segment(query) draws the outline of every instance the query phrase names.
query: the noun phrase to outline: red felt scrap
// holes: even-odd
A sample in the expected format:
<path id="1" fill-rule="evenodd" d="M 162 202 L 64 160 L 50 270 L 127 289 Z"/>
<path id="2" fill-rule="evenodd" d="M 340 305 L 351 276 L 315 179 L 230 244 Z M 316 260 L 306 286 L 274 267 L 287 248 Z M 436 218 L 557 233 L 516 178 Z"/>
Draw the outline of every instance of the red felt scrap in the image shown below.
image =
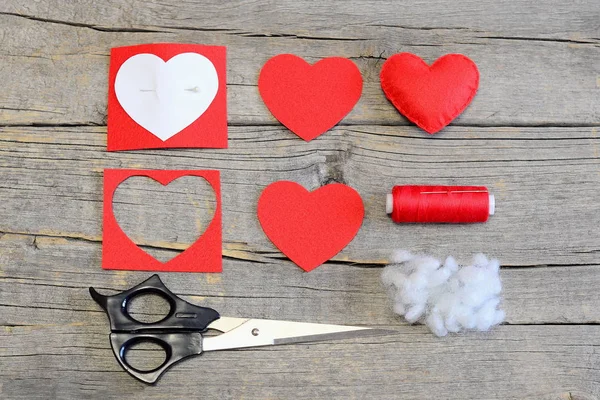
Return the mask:
<path id="1" fill-rule="evenodd" d="M 297 135 L 306 141 L 310 141 L 333 127 L 349 113 L 358 101 L 361 95 L 363 82 L 360 71 L 356 65 L 349 59 L 338 57 L 325 58 L 312 65 L 297 56 L 290 54 L 282 54 L 269 59 L 262 68 L 258 80 L 258 88 L 264 103 L 276 119 Z"/>
<path id="2" fill-rule="evenodd" d="M 384 63 L 380 76 L 382 88 L 386 96 L 399 111 L 406 117 L 428 133 L 433 134 L 441 130 L 466 109 L 476 94 L 479 84 L 479 74 L 476 64 L 466 56 L 459 54 L 448 54 L 441 57 L 430 66 L 425 63 L 420 57 L 410 53 L 400 53 L 392 56 Z"/>
<path id="3" fill-rule="evenodd" d="M 364 216 L 364 207 L 360 195 L 351 187 L 338 183 L 326 185 L 310 193 L 298 183 L 287 181 L 278 181 L 265 188 L 259 199 L 257 211 L 259 221 L 267 237 L 289 258 L 305 271 L 311 271 L 340 252 L 355 236 L 361 227 Z"/>
<path id="4" fill-rule="evenodd" d="M 111 49 L 109 75 L 108 102 L 107 151 L 113 151 L 160 148 L 227 148 L 227 112 L 226 77 L 226 46 L 210 46 L 191 44 L 159 43 L 161 44 L 149 44 L 121 47 Z M 191 124 L 167 140 L 163 141 L 135 122 L 127 113 L 119 102 L 115 92 L 115 82 L 117 74 L 123 63 L 133 56 L 147 53 L 155 55 L 167 62 L 172 58 L 183 53 L 198 53 L 209 59 L 215 67 L 218 78 L 218 91 L 212 102 L 206 111 Z"/>
<path id="5" fill-rule="evenodd" d="M 133 270 L 175 272 L 222 272 L 222 237 L 220 176 L 219 171 L 211 170 L 149 170 L 105 169 L 104 175 L 103 235 L 102 252 L 102 269 Z M 157 260 L 135 244 L 124 232 L 119 225 L 113 213 L 113 197 L 118 186 L 128 178 L 133 176 L 144 176 L 155 180 L 165 186 L 174 180 L 184 176 L 196 176 L 204 178 L 211 186 L 215 192 L 216 206 L 213 218 L 203 234 L 184 251 L 167 262 L 163 263 Z"/>

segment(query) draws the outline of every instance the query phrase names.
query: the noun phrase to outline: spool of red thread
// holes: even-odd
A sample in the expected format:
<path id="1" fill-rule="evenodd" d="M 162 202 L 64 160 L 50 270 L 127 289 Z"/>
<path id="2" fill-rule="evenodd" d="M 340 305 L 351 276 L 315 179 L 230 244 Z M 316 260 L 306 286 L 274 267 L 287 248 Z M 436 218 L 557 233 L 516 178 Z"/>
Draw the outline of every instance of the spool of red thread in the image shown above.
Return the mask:
<path id="1" fill-rule="evenodd" d="M 399 223 L 477 223 L 486 222 L 489 216 L 494 214 L 495 208 L 495 200 L 494 195 L 490 194 L 485 186 L 433 186 L 405 185 L 403 186 L 394 186 L 391 194 L 387 194 L 386 210 L 394 222 Z"/>

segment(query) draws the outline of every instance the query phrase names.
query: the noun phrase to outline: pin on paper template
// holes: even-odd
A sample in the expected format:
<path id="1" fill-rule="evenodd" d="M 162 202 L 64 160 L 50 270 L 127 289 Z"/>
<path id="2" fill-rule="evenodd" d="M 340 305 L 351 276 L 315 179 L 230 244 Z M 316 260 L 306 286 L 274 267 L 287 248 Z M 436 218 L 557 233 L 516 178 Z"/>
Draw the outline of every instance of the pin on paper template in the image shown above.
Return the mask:
<path id="1" fill-rule="evenodd" d="M 297 183 L 288 181 L 278 181 L 266 187 L 259 198 L 257 210 L 258 218 L 265 234 L 279 250 L 305 271 L 311 271 L 343 250 L 353 239 L 360 229 L 364 216 L 364 206 L 361 198 L 357 191 L 350 187 L 339 183 L 329 184 L 310 192 Z"/>
<path id="2" fill-rule="evenodd" d="M 147 170 L 105 169 L 104 174 L 102 269 L 155 271 L 176 272 L 222 272 L 222 235 L 220 173 L 215 170 Z M 194 176 L 204 178 L 214 190 L 216 205 L 213 218 L 201 236 L 184 251 L 165 263 L 160 262 L 134 243 L 127 235 L 119 225 L 113 211 L 113 197 L 118 186 L 129 178 L 135 176 L 141 176 L 151 178 L 165 186 L 177 179 L 186 176 Z"/>
<path id="3" fill-rule="evenodd" d="M 190 44 L 166 44 L 148 44 L 115 48 L 111 49 L 108 102 L 108 131 L 107 150 L 111 151 L 162 148 L 227 148 L 226 65 L 226 48 L 222 46 L 209 46 Z"/>

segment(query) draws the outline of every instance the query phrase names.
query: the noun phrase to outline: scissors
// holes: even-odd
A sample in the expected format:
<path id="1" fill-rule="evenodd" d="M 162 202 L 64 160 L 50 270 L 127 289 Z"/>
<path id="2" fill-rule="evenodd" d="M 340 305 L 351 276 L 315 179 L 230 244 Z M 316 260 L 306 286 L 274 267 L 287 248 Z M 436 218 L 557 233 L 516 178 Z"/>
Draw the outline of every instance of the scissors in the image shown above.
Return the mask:
<path id="1" fill-rule="evenodd" d="M 113 352 L 117 360 L 124 370 L 137 379 L 148 384 L 154 384 L 165 371 L 183 359 L 210 351 L 307 342 L 347 338 L 368 335 L 377 335 L 395 333 L 395 331 L 354 326 L 348 326 L 260 319 L 223 317 L 213 309 L 194 305 L 173 294 L 156 274 L 145 281 L 130 289 L 111 296 L 99 294 L 93 287 L 89 288 L 91 296 L 107 313 L 111 327 L 110 341 Z M 146 294 L 158 295 L 169 303 L 170 309 L 164 318 L 156 322 L 146 323 L 135 320 L 128 312 L 128 304 L 134 297 Z M 127 362 L 126 355 L 131 346 L 146 342 L 157 344 L 164 350 L 166 357 L 162 364 L 152 370 L 141 370 L 133 367 Z M 203 336 L 209 329 L 222 332 L 220 335 L 207 337 Z"/>

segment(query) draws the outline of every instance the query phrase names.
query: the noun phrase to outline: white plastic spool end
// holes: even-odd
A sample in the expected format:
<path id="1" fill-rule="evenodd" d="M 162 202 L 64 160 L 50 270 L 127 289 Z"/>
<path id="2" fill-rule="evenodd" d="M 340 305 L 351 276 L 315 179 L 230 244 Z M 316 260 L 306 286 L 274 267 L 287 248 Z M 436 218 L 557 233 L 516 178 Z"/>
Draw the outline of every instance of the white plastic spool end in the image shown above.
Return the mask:
<path id="1" fill-rule="evenodd" d="M 489 194 L 489 215 L 492 216 L 494 215 L 495 211 L 495 198 L 493 194 Z"/>
<path id="2" fill-rule="evenodd" d="M 390 192 L 390 194 L 387 194 L 386 201 L 386 213 L 388 214 L 392 214 L 393 210 L 393 196 Z"/>

